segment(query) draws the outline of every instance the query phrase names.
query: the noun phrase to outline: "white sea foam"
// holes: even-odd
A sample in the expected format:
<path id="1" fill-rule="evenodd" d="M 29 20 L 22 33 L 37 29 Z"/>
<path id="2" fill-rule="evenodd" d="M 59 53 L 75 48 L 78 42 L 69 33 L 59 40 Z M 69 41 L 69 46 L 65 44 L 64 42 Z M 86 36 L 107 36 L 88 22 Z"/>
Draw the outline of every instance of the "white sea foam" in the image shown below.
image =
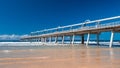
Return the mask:
<path id="1" fill-rule="evenodd" d="M 10 50 L 4 50 L 2 51 L 6 53 L 11 52 Z"/>
<path id="2" fill-rule="evenodd" d="M 58 42 L 58 44 L 56 44 L 54 42 L 52 43 L 51 43 L 47 42 L 49 43 L 36 42 L 0 42 L 0 46 L 36 46 L 47 45 L 51 46 L 56 45 L 61 45 L 63 44 L 59 44 L 61 42 Z M 110 42 L 99 42 L 100 44 L 109 45 Z M 118 42 L 113 42 L 113 45 L 120 45 L 120 43 Z M 96 42 L 95 41 L 91 41 L 88 43 L 92 44 L 96 44 Z M 65 42 L 67 46 L 67 44 L 70 44 L 70 42 Z M 76 44 L 80 44 L 80 42 L 75 42 Z M 86 44 L 86 41 L 85 42 Z"/>
<path id="3" fill-rule="evenodd" d="M 30 43 L 32 42 L 0 42 L 0 46 L 35 46 L 43 44 L 42 43 L 34 42 Z"/>

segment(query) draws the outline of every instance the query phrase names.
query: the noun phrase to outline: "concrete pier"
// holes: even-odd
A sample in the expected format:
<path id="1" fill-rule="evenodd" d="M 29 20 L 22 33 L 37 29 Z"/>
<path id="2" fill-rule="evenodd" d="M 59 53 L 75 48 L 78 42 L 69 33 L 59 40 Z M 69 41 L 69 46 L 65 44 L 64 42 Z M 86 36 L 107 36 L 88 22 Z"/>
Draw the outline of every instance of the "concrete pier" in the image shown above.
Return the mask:
<path id="1" fill-rule="evenodd" d="M 76 35 L 80 35 L 81 37 L 81 44 L 84 44 L 84 38 L 86 37 L 84 37 L 87 33 L 87 37 L 86 46 L 88 47 L 90 39 L 90 35 L 92 34 L 96 34 L 96 44 L 99 45 L 100 45 L 99 42 L 99 38 L 100 34 L 98 33 L 107 32 L 111 32 L 111 35 L 109 47 L 111 48 L 113 43 L 114 33 L 117 32 L 115 31 L 120 32 L 120 21 L 115 21 L 113 22 L 113 20 L 117 20 L 120 19 L 120 16 L 114 16 L 116 17 L 105 18 L 91 21 L 89 20 L 88 22 L 88 20 L 84 22 L 76 24 L 64 26 L 60 26 L 55 28 L 47 29 L 39 31 L 31 32 L 30 35 L 32 36 L 24 37 L 20 40 L 30 41 L 33 40 L 37 42 L 39 42 L 42 41 L 40 42 L 48 43 L 48 37 L 49 39 L 49 43 L 51 43 L 52 42 L 52 38 L 53 38 L 56 40 L 53 42 L 57 43 L 58 43 L 58 37 L 61 37 L 62 38 L 60 43 L 63 44 L 65 43 L 65 36 L 66 36 L 70 37 L 71 38 L 66 40 L 70 40 L 70 44 L 72 44 L 72 46 L 75 42 L 75 37 Z M 39 37 L 40 39 L 40 41 L 39 41 L 38 40 Z M 111 20 L 112 22 L 110 22 Z M 50 33 L 47 33 L 48 32 Z"/>

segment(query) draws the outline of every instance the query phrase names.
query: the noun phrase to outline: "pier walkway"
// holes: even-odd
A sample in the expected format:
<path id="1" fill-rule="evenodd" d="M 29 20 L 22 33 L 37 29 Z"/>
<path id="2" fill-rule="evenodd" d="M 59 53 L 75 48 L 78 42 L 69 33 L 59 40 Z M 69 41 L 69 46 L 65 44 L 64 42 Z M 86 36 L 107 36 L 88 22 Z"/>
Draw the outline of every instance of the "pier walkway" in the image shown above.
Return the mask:
<path id="1" fill-rule="evenodd" d="M 109 47 L 112 47 L 114 37 L 114 33 L 116 32 L 120 32 L 120 16 L 117 16 L 113 17 L 107 18 L 95 20 L 92 21 L 88 20 L 84 21 L 86 22 L 71 25 L 65 26 L 60 26 L 55 28 L 47 29 L 42 30 L 33 32 L 30 33 L 30 36 L 26 37 L 23 37 L 22 40 L 27 41 L 34 41 L 48 43 L 46 42 L 53 43 L 52 39 L 54 38 L 54 43 L 56 43 L 57 45 L 58 41 L 58 37 L 61 37 L 61 44 L 64 44 L 65 36 L 70 36 L 70 43 L 73 44 L 74 44 L 75 38 L 76 34 L 77 35 L 81 36 L 81 44 L 84 44 L 84 37 L 86 33 L 87 35 L 87 40 L 85 44 L 87 47 L 89 44 L 90 38 L 90 34 L 96 34 L 96 37 L 97 45 L 99 45 L 99 36 L 101 32 L 103 32 L 110 31 L 111 33 L 111 35 Z"/>

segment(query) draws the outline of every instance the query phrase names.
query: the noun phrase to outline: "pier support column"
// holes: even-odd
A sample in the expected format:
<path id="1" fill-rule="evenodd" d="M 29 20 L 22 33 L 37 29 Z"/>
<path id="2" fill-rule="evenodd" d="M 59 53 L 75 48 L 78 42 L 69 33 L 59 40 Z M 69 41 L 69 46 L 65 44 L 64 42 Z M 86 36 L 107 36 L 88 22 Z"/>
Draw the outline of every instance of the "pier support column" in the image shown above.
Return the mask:
<path id="1" fill-rule="evenodd" d="M 89 43 L 90 37 L 90 33 L 88 33 L 88 35 L 86 44 L 87 48 Z"/>
<path id="2" fill-rule="evenodd" d="M 40 38 L 40 42 L 42 42 L 42 38 Z"/>
<path id="3" fill-rule="evenodd" d="M 39 40 L 40 43 L 40 38 L 38 38 Z"/>
<path id="4" fill-rule="evenodd" d="M 43 38 L 41 38 L 41 42 L 43 42 Z"/>
<path id="5" fill-rule="evenodd" d="M 58 41 L 58 36 L 56 36 L 55 39 L 55 43 L 59 42 Z"/>
<path id="6" fill-rule="evenodd" d="M 99 44 L 99 34 L 96 34 L 97 44 L 98 46 Z"/>
<path id="7" fill-rule="evenodd" d="M 35 37 L 34 41 L 37 42 L 37 39 Z"/>
<path id="8" fill-rule="evenodd" d="M 74 44 L 75 35 L 73 33 L 72 40 L 72 44 Z"/>
<path id="9" fill-rule="evenodd" d="M 40 42 L 40 38 L 38 38 L 38 45 Z"/>
<path id="10" fill-rule="evenodd" d="M 43 36 L 42 41 L 43 42 L 45 42 L 45 38 Z"/>
<path id="11" fill-rule="evenodd" d="M 36 37 L 35 39 L 34 39 L 36 43 L 37 41 Z"/>
<path id="12" fill-rule="evenodd" d="M 49 39 L 49 43 L 53 42 L 52 41 L 52 35 Z"/>
<path id="13" fill-rule="evenodd" d="M 43 36 L 43 42 L 45 42 L 45 38 Z"/>
<path id="14" fill-rule="evenodd" d="M 84 34 L 82 34 L 81 37 L 81 44 L 84 44 Z"/>
<path id="15" fill-rule="evenodd" d="M 109 47 L 111 48 L 113 43 L 114 33 L 114 31 L 112 31 L 111 34 L 110 44 Z"/>
<path id="16" fill-rule="evenodd" d="M 39 42 L 39 38 L 37 38 L 37 42 Z"/>
<path id="17" fill-rule="evenodd" d="M 32 42 L 32 39 L 29 39 L 29 42 Z"/>
<path id="18" fill-rule="evenodd" d="M 37 46 L 38 42 L 38 38 L 35 38 L 35 43 Z"/>
<path id="19" fill-rule="evenodd" d="M 72 36 L 70 36 L 70 44 L 72 44 Z"/>
<path id="20" fill-rule="evenodd" d="M 64 44 L 64 34 L 62 37 L 62 44 Z"/>
<path id="21" fill-rule="evenodd" d="M 36 42 L 36 38 L 34 38 L 34 42 Z"/>
<path id="22" fill-rule="evenodd" d="M 40 41 L 41 43 L 41 39 L 40 37 Z"/>
<path id="23" fill-rule="evenodd" d="M 47 38 L 45 36 L 44 41 L 46 44 L 47 42 Z"/>

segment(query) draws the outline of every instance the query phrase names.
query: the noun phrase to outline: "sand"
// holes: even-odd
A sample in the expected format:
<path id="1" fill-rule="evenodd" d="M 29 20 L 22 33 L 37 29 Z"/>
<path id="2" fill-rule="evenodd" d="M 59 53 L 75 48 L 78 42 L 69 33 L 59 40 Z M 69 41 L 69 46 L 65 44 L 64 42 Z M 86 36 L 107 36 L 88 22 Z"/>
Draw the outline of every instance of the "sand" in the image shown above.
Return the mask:
<path id="1" fill-rule="evenodd" d="M 120 68 L 120 48 L 106 48 L 96 47 L 92 47 L 88 48 L 82 47 L 76 46 L 78 47 L 58 47 L 58 48 L 56 47 L 40 49 L 35 49 L 19 50 L 11 50 L 7 51 L 3 50 L 0 50 L 0 68 Z"/>

